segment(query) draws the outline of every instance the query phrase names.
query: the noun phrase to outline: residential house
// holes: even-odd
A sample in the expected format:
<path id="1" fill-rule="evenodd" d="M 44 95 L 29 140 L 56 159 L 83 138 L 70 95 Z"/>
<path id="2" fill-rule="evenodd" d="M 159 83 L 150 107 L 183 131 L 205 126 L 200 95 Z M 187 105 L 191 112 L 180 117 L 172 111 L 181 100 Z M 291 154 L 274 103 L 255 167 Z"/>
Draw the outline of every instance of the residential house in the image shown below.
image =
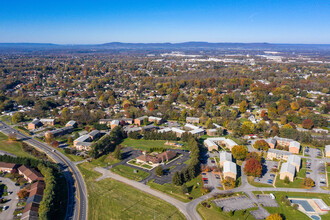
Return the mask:
<path id="1" fill-rule="evenodd" d="M 40 180 L 43 180 L 44 178 L 41 174 L 28 166 L 24 165 L 23 165 L 18 168 L 19 175 L 23 175 L 24 179 L 26 179 L 29 183 Z"/>
<path id="2" fill-rule="evenodd" d="M 287 163 L 282 163 L 282 165 L 280 171 L 280 179 L 283 180 L 286 178 L 284 177 L 288 177 L 291 182 L 293 182 L 296 172 L 296 168 L 293 164 L 286 162 Z"/>
<path id="3" fill-rule="evenodd" d="M 0 163 L 0 171 L 2 172 L 6 172 L 10 173 L 13 169 L 17 168 L 17 165 L 13 163 L 1 162 Z"/>
<path id="4" fill-rule="evenodd" d="M 225 161 L 223 164 L 223 174 L 224 178 L 229 177 L 234 179 L 235 181 L 237 177 L 237 168 L 235 163 L 231 161 Z"/>
<path id="5" fill-rule="evenodd" d="M 39 218 L 38 212 L 39 208 L 39 204 L 35 203 L 30 203 L 28 204 L 24 207 L 21 218 L 21 220 L 38 220 Z"/>

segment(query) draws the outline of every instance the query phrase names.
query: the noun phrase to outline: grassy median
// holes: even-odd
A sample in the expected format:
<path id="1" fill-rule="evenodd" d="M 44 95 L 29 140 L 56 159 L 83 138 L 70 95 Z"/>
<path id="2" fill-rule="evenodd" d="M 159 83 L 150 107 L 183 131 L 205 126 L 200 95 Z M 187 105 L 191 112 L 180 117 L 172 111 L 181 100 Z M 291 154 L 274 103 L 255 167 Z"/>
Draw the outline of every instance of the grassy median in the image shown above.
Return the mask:
<path id="1" fill-rule="evenodd" d="M 23 152 L 22 145 L 19 141 L 9 141 L 7 136 L 0 132 L 0 150 L 7 151 L 5 152 L 11 153 L 17 155 L 15 156 L 24 157 L 35 158 L 35 157 L 24 151 Z"/>

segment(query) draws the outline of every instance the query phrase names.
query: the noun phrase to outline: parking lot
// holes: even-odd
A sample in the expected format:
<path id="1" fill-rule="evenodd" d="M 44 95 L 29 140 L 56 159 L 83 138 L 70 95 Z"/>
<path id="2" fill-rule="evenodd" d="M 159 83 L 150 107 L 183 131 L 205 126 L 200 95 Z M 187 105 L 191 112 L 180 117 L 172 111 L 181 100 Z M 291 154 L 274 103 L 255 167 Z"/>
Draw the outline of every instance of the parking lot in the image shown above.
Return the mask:
<path id="1" fill-rule="evenodd" d="M 304 154 L 306 154 L 304 155 L 308 157 L 309 156 L 313 158 L 322 157 L 322 153 L 320 149 L 314 148 L 305 147 L 304 152 L 305 150 Z"/>
<path id="2" fill-rule="evenodd" d="M 271 173 L 271 169 L 276 166 L 278 169 L 278 162 L 274 161 L 267 161 L 267 159 L 263 165 L 263 173 L 259 179 L 257 176 L 254 180 L 255 182 L 259 182 L 260 183 L 272 185 L 275 177 L 275 176 L 276 175 Z"/>
<path id="3" fill-rule="evenodd" d="M 207 187 L 213 188 L 222 187 L 221 180 L 220 181 L 220 176 L 211 172 L 204 172 L 202 173 L 203 181 L 204 185 Z"/>
<path id="4" fill-rule="evenodd" d="M 245 196 L 237 196 L 235 197 L 227 198 L 214 200 L 215 205 L 218 207 L 222 207 L 224 212 L 239 210 L 247 209 L 255 207 L 255 205 L 252 200 Z"/>
<path id="5" fill-rule="evenodd" d="M 279 207 L 278 203 L 277 203 L 276 199 L 272 199 L 270 195 L 264 195 L 260 194 L 262 195 L 258 195 L 256 196 L 258 203 L 259 203 L 263 205 L 263 207 Z"/>

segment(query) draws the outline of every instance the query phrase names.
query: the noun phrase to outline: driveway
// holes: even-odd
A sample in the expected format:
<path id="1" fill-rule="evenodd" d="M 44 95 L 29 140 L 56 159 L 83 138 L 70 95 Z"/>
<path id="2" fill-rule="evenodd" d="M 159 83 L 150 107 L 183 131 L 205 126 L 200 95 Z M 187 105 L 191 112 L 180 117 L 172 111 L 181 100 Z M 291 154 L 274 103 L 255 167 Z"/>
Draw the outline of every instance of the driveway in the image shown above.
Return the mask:
<path id="1" fill-rule="evenodd" d="M 19 186 L 15 186 L 15 183 L 9 179 L 8 178 L 0 177 L 0 181 L 2 181 L 1 183 L 6 185 L 7 187 L 7 192 L 13 192 L 10 194 L 7 195 L 9 196 L 5 196 L 3 197 L 9 201 L 5 203 L 1 206 L 9 206 L 9 208 L 8 209 L 1 212 L 0 213 L 0 219 L 5 219 L 5 220 L 9 219 L 13 219 L 13 214 L 16 208 L 17 208 L 17 204 L 19 200 L 17 196 L 17 194 L 20 189 L 20 187 Z"/>

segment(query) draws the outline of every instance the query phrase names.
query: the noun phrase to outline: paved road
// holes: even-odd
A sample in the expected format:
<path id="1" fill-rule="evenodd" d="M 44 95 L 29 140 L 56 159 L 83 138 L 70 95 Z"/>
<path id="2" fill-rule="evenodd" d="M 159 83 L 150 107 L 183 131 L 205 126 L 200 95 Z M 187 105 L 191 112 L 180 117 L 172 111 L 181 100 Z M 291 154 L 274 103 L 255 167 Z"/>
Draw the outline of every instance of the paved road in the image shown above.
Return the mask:
<path id="1" fill-rule="evenodd" d="M 0 219 L 13 219 L 13 214 L 17 206 L 18 200 L 17 194 L 20 189 L 20 187 L 15 185 L 15 183 L 9 179 L 8 178 L 0 177 L 0 179 L 1 183 L 6 185 L 7 187 L 7 192 L 12 192 L 12 194 L 8 194 L 8 196 L 5 196 L 3 197 L 9 201 L 2 205 L 5 206 L 9 206 L 9 208 L 8 209 L 1 212 L 0 213 Z"/>
<path id="2" fill-rule="evenodd" d="M 68 202 L 67 215 L 66 219 L 83 220 L 87 219 L 87 193 L 85 184 L 81 174 L 78 169 L 73 162 L 72 162 L 60 152 L 56 151 L 48 145 L 23 134 L 9 126 L 4 123 L 5 122 L 0 121 L 0 131 L 6 135 L 11 133 L 15 133 L 18 140 L 24 141 L 28 144 L 33 146 L 42 151 L 43 151 L 59 164 L 60 169 L 62 170 L 68 184 Z"/>

